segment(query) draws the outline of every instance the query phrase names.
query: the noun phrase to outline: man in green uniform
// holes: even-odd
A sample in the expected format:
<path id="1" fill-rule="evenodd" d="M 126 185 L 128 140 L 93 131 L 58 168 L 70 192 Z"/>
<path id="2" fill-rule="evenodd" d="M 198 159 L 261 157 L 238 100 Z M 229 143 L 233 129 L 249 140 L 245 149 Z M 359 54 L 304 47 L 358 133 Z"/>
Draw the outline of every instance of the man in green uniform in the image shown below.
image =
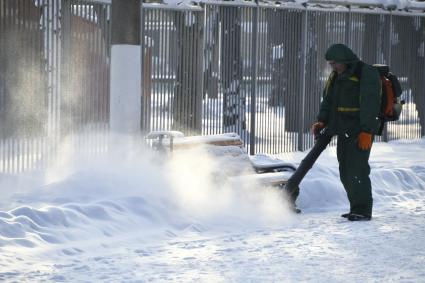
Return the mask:
<path id="1" fill-rule="evenodd" d="M 350 48 L 342 44 L 334 44 L 328 48 L 325 57 L 333 70 L 326 84 L 318 116 L 318 121 L 312 125 L 313 132 L 318 132 L 325 127 L 326 135 L 330 136 L 337 135 L 337 157 L 339 165 L 340 178 L 346 191 L 350 205 L 350 212 L 342 215 L 352 221 L 370 220 L 372 216 L 372 206 L 373 202 L 371 189 L 369 158 L 374 135 L 379 129 L 380 121 L 378 117 L 381 103 L 381 84 L 378 71 L 374 67 L 360 61 Z"/>

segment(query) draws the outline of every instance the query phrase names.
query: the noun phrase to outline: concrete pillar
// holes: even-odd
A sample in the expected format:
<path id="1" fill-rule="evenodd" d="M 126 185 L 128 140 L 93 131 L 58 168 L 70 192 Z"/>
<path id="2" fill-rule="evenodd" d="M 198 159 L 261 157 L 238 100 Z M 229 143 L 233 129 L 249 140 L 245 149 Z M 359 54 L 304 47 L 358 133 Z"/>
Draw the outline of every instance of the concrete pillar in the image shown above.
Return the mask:
<path id="1" fill-rule="evenodd" d="M 141 45 L 140 32 L 141 24 L 140 20 L 141 4 L 141 0 L 112 0 L 112 19 L 111 28 L 112 36 L 111 59 L 111 66 L 110 107 L 110 130 L 115 133 L 126 134 L 135 134 L 140 133 L 141 117 L 142 106 L 141 101 L 142 86 L 141 75 Z"/>

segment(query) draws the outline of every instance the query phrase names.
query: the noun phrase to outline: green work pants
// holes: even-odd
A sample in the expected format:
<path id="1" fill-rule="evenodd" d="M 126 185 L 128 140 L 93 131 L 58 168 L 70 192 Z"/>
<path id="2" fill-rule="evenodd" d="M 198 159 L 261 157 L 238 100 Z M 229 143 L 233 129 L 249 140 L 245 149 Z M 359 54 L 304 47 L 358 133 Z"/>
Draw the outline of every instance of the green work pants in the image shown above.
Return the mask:
<path id="1" fill-rule="evenodd" d="M 368 162 L 370 154 L 370 150 L 362 150 L 358 148 L 357 141 L 357 137 L 348 137 L 341 135 L 343 136 L 338 136 L 337 145 L 337 155 L 339 166 L 340 178 L 346 191 L 350 205 L 350 213 L 362 214 L 363 215 L 372 216 L 372 206 L 373 204 L 371 182 L 369 177 L 370 171 L 370 167 Z"/>

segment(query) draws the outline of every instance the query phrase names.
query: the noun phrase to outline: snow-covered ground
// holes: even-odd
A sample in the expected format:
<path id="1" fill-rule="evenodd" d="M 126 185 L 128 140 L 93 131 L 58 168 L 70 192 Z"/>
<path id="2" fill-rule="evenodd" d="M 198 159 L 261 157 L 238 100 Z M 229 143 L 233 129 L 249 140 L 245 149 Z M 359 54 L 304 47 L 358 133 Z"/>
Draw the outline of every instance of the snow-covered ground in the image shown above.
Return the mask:
<path id="1" fill-rule="evenodd" d="M 67 153 L 59 165 L 44 172 L 20 177 L 0 175 L 0 281 L 13 282 L 255 282 L 425 282 L 425 138 L 418 140 L 374 144 L 371 160 L 374 201 L 374 216 L 371 222 L 350 222 L 339 215 L 347 211 L 348 205 L 343 187 L 339 181 L 335 148 L 328 148 L 302 183 L 299 204 L 304 213 L 297 215 L 290 214 L 280 190 L 260 186 L 254 183 L 242 184 L 225 181 L 229 171 L 251 171 L 244 158 L 223 156 L 213 157 L 204 149 L 176 152 L 166 163 L 162 157 L 133 146 L 121 144 L 107 156 L 90 159 Z M 285 160 L 298 163 L 306 153 L 299 152 L 280 156 Z"/>

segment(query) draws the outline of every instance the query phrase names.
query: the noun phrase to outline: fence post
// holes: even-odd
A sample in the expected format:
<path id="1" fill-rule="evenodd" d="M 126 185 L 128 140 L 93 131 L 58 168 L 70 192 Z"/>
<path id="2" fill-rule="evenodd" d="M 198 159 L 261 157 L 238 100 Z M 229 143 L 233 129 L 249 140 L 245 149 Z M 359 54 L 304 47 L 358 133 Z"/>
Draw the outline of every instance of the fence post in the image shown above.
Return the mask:
<path id="1" fill-rule="evenodd" d="M 351 6 L 349 5 L 346 7 L 348 8 L 348 12 L 346 17 L 345 20 L 345 42 L 347 45 L 352 47 L 352 43 L 351 28 L 351 19 L 352 13 Z"/>
<path id="2" fill-rule="evenodd" d="M 305 6 L 303 22 L 302 47 L 302 57 L 301 55 L 302 73 L 301 103 L 300 112 L 300 120 L 298 136 L 298 151 L 304 151 L 304 134 L 305 114 L 304 116 L 305 111 L 306 89 L 306 63 L 307 43 L 308 21 L 308 10 L 307 6 Z"/>
<path id="3" fill-rule="evenodd" d="M 391 55 L 392 45 L 391 47 L 392 41 L 392 35 L 393 31 L 392 22 L 392 12 L 390 9 L 390 20 L 389 25 L 390 33 L 388 45 L 389 46 L 388 55 L 388 65 L 391 66 Z M 382 137 L 382 138 L 384 142 L 388 142 L 388 123 L 385 123 L 384 126 Z"/>
<path id="4" fill-rule="evenodd" d="M 257 79 L 257 45 L 258 23 L 258 10 L 259 8 L 258 1 L 256 0 L 256 5 L 254 8 L 253 14 L 252 41 L 253 54 L 252 58 L 251 81 L 251 105 L 250 109 L 251 113 L 250 136 L 250 155 L 255 155 L 255 144 L 256 112 L 256 101 Z"/>
<path id="5" fill-rule="evenodd" d="M 151 56 L 151 52 L 150 43 L 145 38 L 145 16 L 144 9 L 142 9 L 143 3 L 141 3 L 140 8 L 140 51 L 141 79 L 142 83 L 141 92 L 141 114 L 140 127 L 143 136 L 148 130 L 149 132 L 149 127 L 147 121 L 147 117 L 145 108 L 146 106 L 146 97 L 150 91 L 151 73 L 151 60 L 150 62 Z"/>
<path id="6" fill-rule="evenodd" d="M 197 66 L 196 90 L 195 88 L 196 98 L 196 103 L 195 107 L 196 115 L 196 120 L 195 127 L 198 134 L 202 134 L 203 105 L 204 89 L 204 69 L 203 71 L 204 55 L 205 29 L 205 18 L 206 10 L 203 6 L 203 10 L 199 14 L 199 23 L 197 20 L 196 27 L 196 36 L 199 36 L 201 39 L 197 43 L 196 49 L 197 55 Z"/>
<path id="7" fill-rule="evenodd" d="M 140 134 L 141 108 L 141 96 L 142 90 L 141 71 L 141 57 L 140 34 L 141 22 L 140 24 L 141 1 L 137 0 L 125 1 L 113 0 L 111 4 L 111 39 L 110 96 L 110 129 L 113 132 Z"/>

